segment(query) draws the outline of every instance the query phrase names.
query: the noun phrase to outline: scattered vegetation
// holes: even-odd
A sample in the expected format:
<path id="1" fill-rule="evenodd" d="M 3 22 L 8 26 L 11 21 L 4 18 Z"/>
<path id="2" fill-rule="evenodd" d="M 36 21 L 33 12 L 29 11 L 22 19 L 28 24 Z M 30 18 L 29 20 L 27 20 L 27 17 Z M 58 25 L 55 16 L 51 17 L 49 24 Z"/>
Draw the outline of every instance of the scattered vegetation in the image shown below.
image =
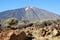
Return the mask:
<path id="1" fill-rule="evenodd" d="M 12 27 L 15 28 L 18 27 L 16 28 L 20 28 L 20 27 L 24 28 L 25 27 L 26 28 L 32 26 L 34 26 L 40 28 L 48 26 L 57 26 L 56 25 L 60 26 L 59 23 L 60 25 L 60 19 L 49 20 L 45 20 L 39 21 L 35 23 L 30 23 L 30 21 L 28 20 L 22 20 L 22 21 L 18 23 L 18 20 L 15 18 L 11 18 L 7 19 L 4 23 L 4 27 L 7 28 L 12 29 Z M 21 23 L 22 23 L 22 24 L 21 25 Z M 53 24 L 54 24 L 55 25 L 53 25 Z M 16 27 L 15 27 L 15 26 L 16 26 Z"/>
<path id="2" fill-rule="evenodd" d="M 50 38 L 51 39 L 52 37 L 57 37 L 60 36 L 60 19 L 56 19 L 56 20 L 44 20 L 44 21 L 41 21 L 40 22 L 39 21 L 35 23 L 31 23 L 28 20 L 22 20 L 20 23 L 18 23 L 18 20 L 16 18 L 10 18 L 5 21 L 5 24 L 9 25 L 9 26 L 7 26 L 7 28 L 13 29 L 11 28 L 12 25 L 14 28 L 15 26 L 13 26 L 13 25 L 17 25 L 18 28 L 17 29 L 23 30 L 26 33 L 26 40 L 33 40 L 33 39 L 36 39 L 37 40 L 39 39 L 40 40 L 41 37 L 44 37 L 41 40 L 46 37 L 47 38 L 49 39 Z M 0 26 L 2 26 L 1 24 Z M 1 28 L 3 28 L 1 27 Z M 19 28 L 19 27 L 21 27 Z M 22 28 L 24 28 L 22 29 Z M 23 22 L 23 23 L 22 23 Z M 19 24 L 19 25 L 18 24 Z M 1 29 L 0 29 L 1 30 Z M 16 31 L 17 32 L 17 31 Z M 59 37 L 60 38 L 60 37 Z M 58 38 L 57 38 L 58 39 Z M 45 40 L 45 39 L 44 40 Z"/>
<path id="3" fill-rule="evenodd" d="M 48 26 L 54 23 L 53 22 L 52 20 L 44 20 L 46 21 L 42 21 L 41 24 L 41 25 Z"/>
<path id="4" fill-rule="evenodd" d="M 22 22 L 26 24 L 30 22 L 29 20 L 23 20 L 20 22 Z"/>
<path id="5" fill-rule="evenodd" d="M 58 24 L 56 25 L 60 24 L 60 19 L 56 19 L 52 20 L 43 20 L 39 22 L 36 22 L 35 25 L 37 27 L 42 27 L 49 26 L 55 24 L 55 25 Z"/>

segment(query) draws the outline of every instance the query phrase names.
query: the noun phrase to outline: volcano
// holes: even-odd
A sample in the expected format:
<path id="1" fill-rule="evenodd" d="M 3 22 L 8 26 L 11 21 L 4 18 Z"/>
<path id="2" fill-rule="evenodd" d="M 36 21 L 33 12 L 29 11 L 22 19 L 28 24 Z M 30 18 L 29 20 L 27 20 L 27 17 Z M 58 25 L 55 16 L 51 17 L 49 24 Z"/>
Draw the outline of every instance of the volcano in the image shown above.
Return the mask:
<path id="1" fill-rule="evenodd" d="M 1 12 L 0 13 L 0 18 L 2 21 L 2 22 L 9 18 L 16 18 L 21 21 L 22 20 L 24 20 L 35 21 L 48 19 L 53 19 L 60 18 L 60 16 L 54 13 L 47 11 L 43 9 L 35 8 L 37 7 L 32 7 L 28 6 L 28 7 L 21 8 L 10 10 L 5 11 Z"/>

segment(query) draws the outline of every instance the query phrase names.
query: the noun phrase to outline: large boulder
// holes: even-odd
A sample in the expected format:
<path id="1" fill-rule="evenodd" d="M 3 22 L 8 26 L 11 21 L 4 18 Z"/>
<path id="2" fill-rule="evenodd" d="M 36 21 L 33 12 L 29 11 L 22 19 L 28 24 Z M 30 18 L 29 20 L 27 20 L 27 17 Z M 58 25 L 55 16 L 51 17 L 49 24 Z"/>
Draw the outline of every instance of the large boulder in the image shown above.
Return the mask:
<path id="1" fill-rule="evenodd" d="M 0 40 L 25 40 L 26 39 L 26 35 L 24 31 L 16 30 L 7 30 L 0 33 Z"/>

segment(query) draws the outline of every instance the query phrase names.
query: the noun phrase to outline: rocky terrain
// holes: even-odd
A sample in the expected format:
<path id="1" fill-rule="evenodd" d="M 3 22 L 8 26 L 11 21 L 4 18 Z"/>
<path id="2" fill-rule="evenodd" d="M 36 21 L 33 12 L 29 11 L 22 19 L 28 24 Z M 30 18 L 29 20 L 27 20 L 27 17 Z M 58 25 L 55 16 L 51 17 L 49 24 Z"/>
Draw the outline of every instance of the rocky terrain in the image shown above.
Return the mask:
<path id="1" fill-rule="evenodd" d="M 20 23 L 20 25 L 18 27 L 23 27 L 19 29 L 19 28 L 16 27 L 15 26 L 13 28 L 10 28 L 10 29 L 5 29 L 5 30 L 0 31 L 0 40 L 60 40 L 60 20 L 55 20 L 56 21 L 48 20 L 48 21 L 44 21 L 44 22 L 35 22 L 35 23 L 33 23 L 34 24 L 30 23 L 26 25 L 26 24 L 24 25 L 24 24 Z M 31 25 L 32 24 L 32 25 Z M 1 26 L 1 25 L 0 26 Z M 23 25 L 23 26 L 22 26 Z"/>

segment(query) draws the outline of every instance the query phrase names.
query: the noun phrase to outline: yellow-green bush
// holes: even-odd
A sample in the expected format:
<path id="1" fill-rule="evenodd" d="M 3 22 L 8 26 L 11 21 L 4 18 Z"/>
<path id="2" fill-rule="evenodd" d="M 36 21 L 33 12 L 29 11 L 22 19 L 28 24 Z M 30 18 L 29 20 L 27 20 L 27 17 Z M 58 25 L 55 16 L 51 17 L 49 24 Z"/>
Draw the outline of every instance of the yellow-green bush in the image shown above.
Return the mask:
<path id="1" fill-rule="evenodd" d="M 5 24 L 10 25 L 16 25 L 18 22 L 19 21 L 15 18 L 10 18 L 6 20 L 5 23 Z"/>

